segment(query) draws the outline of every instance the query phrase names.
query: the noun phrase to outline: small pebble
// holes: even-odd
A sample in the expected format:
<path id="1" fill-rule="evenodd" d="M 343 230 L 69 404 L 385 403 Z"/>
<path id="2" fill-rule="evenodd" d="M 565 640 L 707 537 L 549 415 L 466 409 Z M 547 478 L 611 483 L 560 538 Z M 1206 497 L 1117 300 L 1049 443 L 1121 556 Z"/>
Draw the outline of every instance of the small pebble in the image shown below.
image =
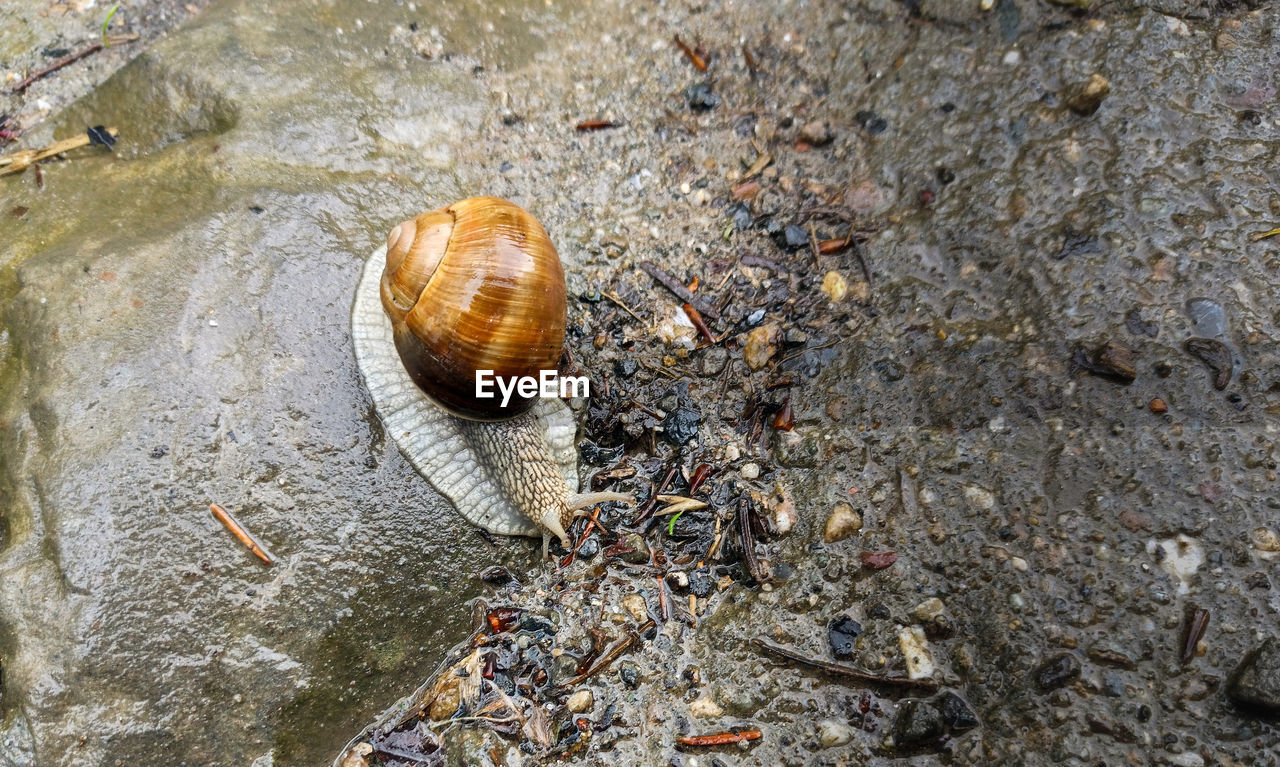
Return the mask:
<path id="1" fill-rule="evenodd" d="M 862 633 L 862 625 L 846 616 L 842 616 L 831 621 L 828 627 L 828 637 L 834 657 L 838 659 L 846 659 L 854 656 L 856 638 Z"/>
<path id="2" fill-rule="evenodd" d="M 594 702 L 592 690 L 586 688 L 578 690 L 571 695 L 566 703 L 566 707 L 571 711 L 577 713 L 584 713 L 591 710 Z"/>
<path id="3" fill-rule="evenodd" d="M 915 606 L 912 611 L 912 617 L 921 622 L 927 621 L 942 614 L 945 608 L 944 604 L 941 599 L 935 597 L 926 600 Z"/>
<path id="4" fill-rule="evenodd" d="M 1275 531 L 1268 528 L 1258 527 L 1252 533 L 1252 539 L 1254 548 L 1261 552 L 1269 553 L 1280 552 L 1280 536 Z"/>
<path id="5" fill-rule="evenodd" d="M 901 629 L 898 635 L 900 650 L 905 660 L 909 679 L 922 679 L 931 677 L 934 671 L 934 667 L 926 636 L 922 628 L 918 626 L 908 626 Z"/>
<path id="6" fill-rule="evenodd" d="M 1161 398 L 1157 397 L 1150 400 L 1149 404 L 1149 408 L 1152 413 L 1165 413 L 1168 409 L 1166 402 Z"/>
<path id="7" fill-rule="evenodd" d="M 794 503 L 788 500 L 778 503 L 774 510 L 774 521 L 775 529 L 778 535 L 786 535 L 793 529 L 798 520 L 798 515 Z"/>
<path id="8" fill-rule="evenodd" d="M 799 138 L 803 141 L 813 146 L 822 146 L 832 141 L 835 137 L 828 123 L 823 120 L 815 120 L 806 124 L 800 129 Z"/>
<path id="9" fill-rule="evenodd" d="M 684 91 L 690 109 L 696 112 L 703 112 L 711 110 L 720 105 L 721 97 L 713 91 L 711 85 L 705 81 L 691 86 Z"/>
<path id="10" fill-rule="evenodd" d="M 1080 677 L 1081 671 L 1081 664 L 1074 654 L 1068 653 L 1061 653 L 1046 660 L 1037 668 L 1034 675 L 1038 687 L 1042 690 L 1048 692 L 1065 686 Z"/>
<path id="11" fill-rule="evenodd" d="M 639 686 L 640 680 L 640 674 L 638 665 L 632 661 L 625 661 L 619 665 L 619 676 L 625 686 L 630 689 L 635 689 Z"/>
<path id="12" fill-rule="evenodd" d="M 827 520 L 824 530 L 824 542 L 833 543 L 847 538 L 860 530 L 863 524 L 863 520 L 860 514 L 849 504 L 844 501 L 836 504 Z"/>
<path id="13" fill-rule="evenodd" d="M 833 270 L 827 272 L 823 280 L 821 289 L 833 303 L 837 303 L 844 299 L 848 293 L 848 283 L 844 276 L 838 271 Z"/>
<path id="14" fill-rule="evenodd" d="M 758 370 L 766 366 L 776 352 L 774 341 L 776 334 L 776 329 L 771 324 L 751 329 L 743 349 L 744 360 L 752 370 Z"/>
<path id="15" fill-rule="evenodd" d="M 827 748 L 845 745 L 853 740 L 853 730 L 845 723 L 835 720 L 827 719 L 818 722 L 818 736 L 819 742 L 823 748 Z"/>
<path id="16" fill-rule="evenodd" d="M 941 713 L 928 701 L 909 699 L 902 702 L 893 729 L 895 744 L 908 747 L 937 740 L 946 732 Z"/>
<path id="17" fill-rule="evenodd" d="M 723 716 L 723 710 L 712 698 L 708 692 L 704 690 L 701 695 L 690 704 L 690 714 L 695 717 L 700 718 L 717 718 Z"/>
<path id="18" fill-rule="evenodd" d="M 1089 116 L 1095 113 L 1110 93 L 1109 82 L 1103 77 L 1095 73 L 1085 83 L 1078 83 L 1068 87 L 1063 94 L 1065 104 L 1074 112 L 1082 116 Z"/>
<path id="19" fill-rule="evenodd" d="M 648 618 L 648 609 L 644 598 L 638 594 L 629 594 L 623 598 L 622 603 L 623 608 L 639 623 L 645 622 Z"/>
<path id="20" fill-rule="evenodd" d="M 783 234 L 783 239 L 785 246 L 788 250 L 797 250 L 811 244 L 811 237 L 809 231 L 799 226 L 793 225 L 789 225 L 785 227 Z"/>
<path id="21" fill-rule="evenodd" d="M 740 470 L 741 475 L 746 479 L 752 480 L 758 478 L 760 474 L 760 466 L 752 461 L 743 465 Z"/>

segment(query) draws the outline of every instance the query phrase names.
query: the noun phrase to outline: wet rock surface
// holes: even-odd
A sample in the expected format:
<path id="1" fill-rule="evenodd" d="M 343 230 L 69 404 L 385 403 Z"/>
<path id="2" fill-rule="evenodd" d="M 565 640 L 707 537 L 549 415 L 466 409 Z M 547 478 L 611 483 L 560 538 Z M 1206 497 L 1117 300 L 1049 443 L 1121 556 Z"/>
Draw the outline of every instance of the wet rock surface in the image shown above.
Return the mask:
<path id="1" fill-rule="evenodd" d="M 1227 694 L 1236 703 L 1247 708 L 1259 710 L 1273 717 L 1280 715 L 1280 639 L 1270 637 L 1245 658 L 1228 683 Z"/>
<path id="2" fill-rule="evenodd" d="M 567 760 L 625 763 L 944 763 L 1267 763 L 1280 741 L 1273 721 L 1233 702 L 1262 675 L 1259 628 L 1276 621 L 1274 416 L 1280 412 L 1275 240 L 1248 236 L 1277 226 L 1274 6 L 1129 3 L 1086 12 L 1053 4 L 873 4 L 738 9 L 698 6 L 401 5 L 219 2 L 41 129 L 52 135 L 110 122 L 123 130 L 115 156 L 89 151 L 0 185 L 0 237 L 9 245 L 3 277 L 3 549 L 0 555 L 1 764 L 221 763 L 326 764 L 354 737 L 353 763 L 402 764 L 427 751 L 449 764 Z M 600 392 L 581 408 L 586 470 L 609 489 L 686 494 L 708 503 L 675 519 L 611 507 L 562 570 L 538 563 L 535 541 L 483 541 L 419 480 L 380 430 L 349 354 L 347 312 L 361 260 L 404 215 L 480 192 L 507 197 L 537 213 L 560 247 L 570 289 L 570 351 Z M 281 560 L 264 569 L 207 514 L 212 500 L 234 509 Z M 428 727 L 411 718 L 376 738 L 365 726 L 420 684 L 433 695 Z M 652 262 L 710 306 L 710 345 L 642 262 Z M 1096 73 L 1110 90 L 1086 118 L 1061 99 Z M 1184 665 L 1186 607 L 1192 602 L 1213 615 Z M 474 621 L 469 598 L 522 611 L 517 623 Z M 677 739 L 758 730 L 744 745 L 684 745 Z M 827 519 L 842 503 L 861 525 L 824 541 Z M 708 59 L 703 73 L 671 42 L 676 33 Z M 625 641 L 624 651 L 586 680 L 569 683 Z M 761 652 L 757 639 L 787 648 L 807 663 Z M 479 692 L 447 683 L 458 663 Z M 583 120 L 617 121 L 617 127 L 576 132 Z M 515 577 L 473 577 L 495 563 Z"/>

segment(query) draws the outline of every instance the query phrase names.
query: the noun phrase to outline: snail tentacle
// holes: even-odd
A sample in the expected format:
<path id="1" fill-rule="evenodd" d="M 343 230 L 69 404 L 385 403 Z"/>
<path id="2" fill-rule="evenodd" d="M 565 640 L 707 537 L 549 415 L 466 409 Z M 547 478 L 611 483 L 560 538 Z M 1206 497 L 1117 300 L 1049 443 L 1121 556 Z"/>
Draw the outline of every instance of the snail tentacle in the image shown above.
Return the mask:
<path id="1" fill-rule="evenodd" d="M 579 511 L 596 504 L 607 502 L 614 502 L 635 503 L 635 497 L 629 494 L 607 491 L 587 493 L 574 493 L 569 495 L 566 502 L 569 511 Z"/>

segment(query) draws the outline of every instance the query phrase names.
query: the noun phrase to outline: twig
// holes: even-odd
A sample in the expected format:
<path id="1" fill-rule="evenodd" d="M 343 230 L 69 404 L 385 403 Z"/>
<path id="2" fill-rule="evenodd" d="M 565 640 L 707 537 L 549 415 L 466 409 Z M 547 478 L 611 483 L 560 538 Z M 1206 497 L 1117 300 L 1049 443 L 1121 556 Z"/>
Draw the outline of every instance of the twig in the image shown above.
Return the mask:
<path id="1" fill-rule="evenodd" d="M 577 124 L 574 129 L 579 132 L 590 132 L 620 127 L 620 123 L 614 121 L 604 120 L 587 120 Z"/>
<path id="2" fill-rule="evenodd" d="M 664 270 L 651 262 L 645 261 L 639 264 L 640 268 L 684 302 L 691 304 L 703 314 L 715 319 L 720 319 L 720 314 L 716 309 L 705 302 Z"/>
<path id="3" fill-rule="evenodd" d="M 890 677 L 873 674 L 845 665 L 809 658 L 790 649 L 756 638 L 753 643 L 768 654 L 823 671 L 832 675 L 854 679 L 872 684 L 909 689 L 936 690 L 939 686 L 937 681 L 930 678 L 916 679 L 905 677 Z"/>
<path id="4" fill-rule="evenodd" d="M 269 565 L 274 563 L 273 559 L 262 546 L 232 514 L 216 504 L 209 505 L 213 515 L 228 528 L 231 533 L 254 554 L 260 558 L 263 562 Z"/>
<path id="5" fill-rule="evenodd" d="M 706 72 L 708 68 L 706 60 L 692 49 L 680 40 L 679 36 L 675 35 L 673 40 L 677 46 L 688 59 L 693 66 L 702 72 Z"/>
<path id="6" fill-rule="evenodd" d="M 716 746 L 756 740 L 763 736 L 760 730 L 745 730 L 744 731 L 698 736 L 685 736 L 677 739 L 678 745 L 695 746 Z"/>
<path id="7" fill-rule="evenodd" d="M 685 302 L 682 306 L 683 311 L 697 330 L 706 340 L 710 344 L 715 344 L 716 340 L 710 331 L 698 310 L 689 303 Z"/>
<path id="8" fill-rule="evenodd" d="M 561 568 L 566 567 L 572 562 L 573 558 L 578 552 L 581 546 L 585 543 L 594 527 L 599 527 L 602 532 L 607 532 L 603 526 L 598 522 L 598 518 L 600 511 L 600 506 L 598 505 L 593 509 L 593 513 L 586 526 L 582 534 L 567 557 L 560 564 Z"/>
<path id="9" fill-rule="evenodd" d="M 113 36 L 95 42 L 80 50 L 59 58 L 49 65 L 30 74 L 11 89 L 10 93 L 14 95 L 21 93 L 35 82 L 83 58 L 98 52 L 113 43 L 123 43 L 135 41 L 139 38 L 138 33 L 118 36 Z"/>
<path id="10" fill-rule="evenodd" d="M 1280 227 L 1278 227 L 1268 231 L 1260 232 L 1250 235 L 1249 239 L 1252 242 L 1258 242 L 1264 239 L 1275 236 L 1280 235 Z"/>
<path id="11" fill-rule="evenodd" d="M 0 158 L 0 176 L 21 172 L 34 163 L 61 153 L 91 144 L 91 139 L 87 132 L 49 145 L 41 149 L 23 150 Z M 118 135 L 118 130 L 114 128 L 107 128 L 106 132 L 113 138 Z"/>
<path id="12" fill-rule="evenodd" d="M 651 517 L 656 506 L 659 501 L 659 495 L 665 492 L 675 475 L 677 468 L 673 463 L 669 468 L 662 482 L 655 487 L 654 494 L 639 513 L 636 518 L 632 520 L 630 524 L 634 526 L 638 525 Z"/>
<path id="13" fill-rule="evenodd" d="M 635 319 L 640 322 L 644 322 L 644 320 L 628 307 L 616 293 L 601 291 L 601 295 L 625 311 Z"/>
<path id="14" fill-rule="evenodd" d="M 653 620 L 649 620 L 634 631 L 629 631 L 627 636 L 617 642 L 614 647 L 607 651 L 602 656 L 590 669 L 568 681 L 559 685 L 559 689 L 567 689 L 577 685 L 603 670 L 633 646 L 643 634 L 656 625 Z"/>
<path id="15" fill-rule="evenodd" d="M 744 494 L 739 500 L 736 513 L 739 537 L 739 545 L 742 550 L 743 559 L 752 578 L 758 583 L 762 584 L 766 582 L 768 578 L 763 572 L 755 552 L 753 538 L 751 533 L 749 516 L 751 512 L 750 502 Z"/>

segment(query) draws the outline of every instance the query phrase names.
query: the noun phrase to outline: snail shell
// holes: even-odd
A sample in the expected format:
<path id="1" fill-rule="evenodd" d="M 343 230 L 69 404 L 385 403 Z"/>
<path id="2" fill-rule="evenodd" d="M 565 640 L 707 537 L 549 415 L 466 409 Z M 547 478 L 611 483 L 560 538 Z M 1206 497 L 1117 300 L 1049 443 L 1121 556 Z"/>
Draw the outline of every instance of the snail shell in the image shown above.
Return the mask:
<path id="1" fill-rule="evenodd" d="M 513 203 L 493 197 L 475 197 L 423 214 L 394 228 L 388 236 L 385 269 L 380 282 L 381 303 L 391 321 L 395 346 L 410 377 L 431 398 L 457 416 L 478 420 L 496 420 L 513 417 L 531 408 L 535 399 L 513 395 L 505 408 L 500 398 L 476 398 L 476 370 L 492 370 L 497 377 L 538 377 L 539 370 L 555 370 L 562 354 L 566 321 L 566 290 L 563 270 L 551 240 L 535 218 Z"/>
<path id="2" fill-rule="evenodd" d="M 398 225 L 364 266 L 352 312 L 352 333 L 357 362 L 386 431 L 417 470 L 471 522 L 497 534 L 542 536 L 545 557 L 551 536 L 568 546 L 567 527 L 586 505 L 608 501 L 634 502 L 633 497 L 616 492 L 578 493 L 576 423 L 561 400 L 525 400 L 503 407 L 500 400 L 476 399 L 476 370 L 493 370 L 496 376 L 532 376 L 558 365 L 564 338 L 566 303 L 563 271 L 549 238 L 535 218 L 506 200 L 473 197 Z"/>
<path id="3" fill-rule="evenodd" d="M 379 248 L 366 262 L 357 289 L 352 315 L 352 338 L 358 365 L 385 430 L 416 470 L 470 522 L 500 535 L 540 536 L 543 531 L 533 518 L 518 506 L 519 500 L 505 489 L 510 483 L 507 466 L 487 460 L 488 453 L 473 446 L 468 422 L 451 415 L 429 399 L 409 375 L 397 351 L 392 323 L 382 306 L 381 287 L 385 248 Z M 569 409 L 561 400 L 538 400 L 527 414 L 515 420 L 528 422 L 528 429 L 541 435 L 552 462 L 563 478 L 568 494 L 578 490 L 577 454 L 575 444 L 576 424 Z M 478 427 L 497 425 L 476 423 Z"/>

